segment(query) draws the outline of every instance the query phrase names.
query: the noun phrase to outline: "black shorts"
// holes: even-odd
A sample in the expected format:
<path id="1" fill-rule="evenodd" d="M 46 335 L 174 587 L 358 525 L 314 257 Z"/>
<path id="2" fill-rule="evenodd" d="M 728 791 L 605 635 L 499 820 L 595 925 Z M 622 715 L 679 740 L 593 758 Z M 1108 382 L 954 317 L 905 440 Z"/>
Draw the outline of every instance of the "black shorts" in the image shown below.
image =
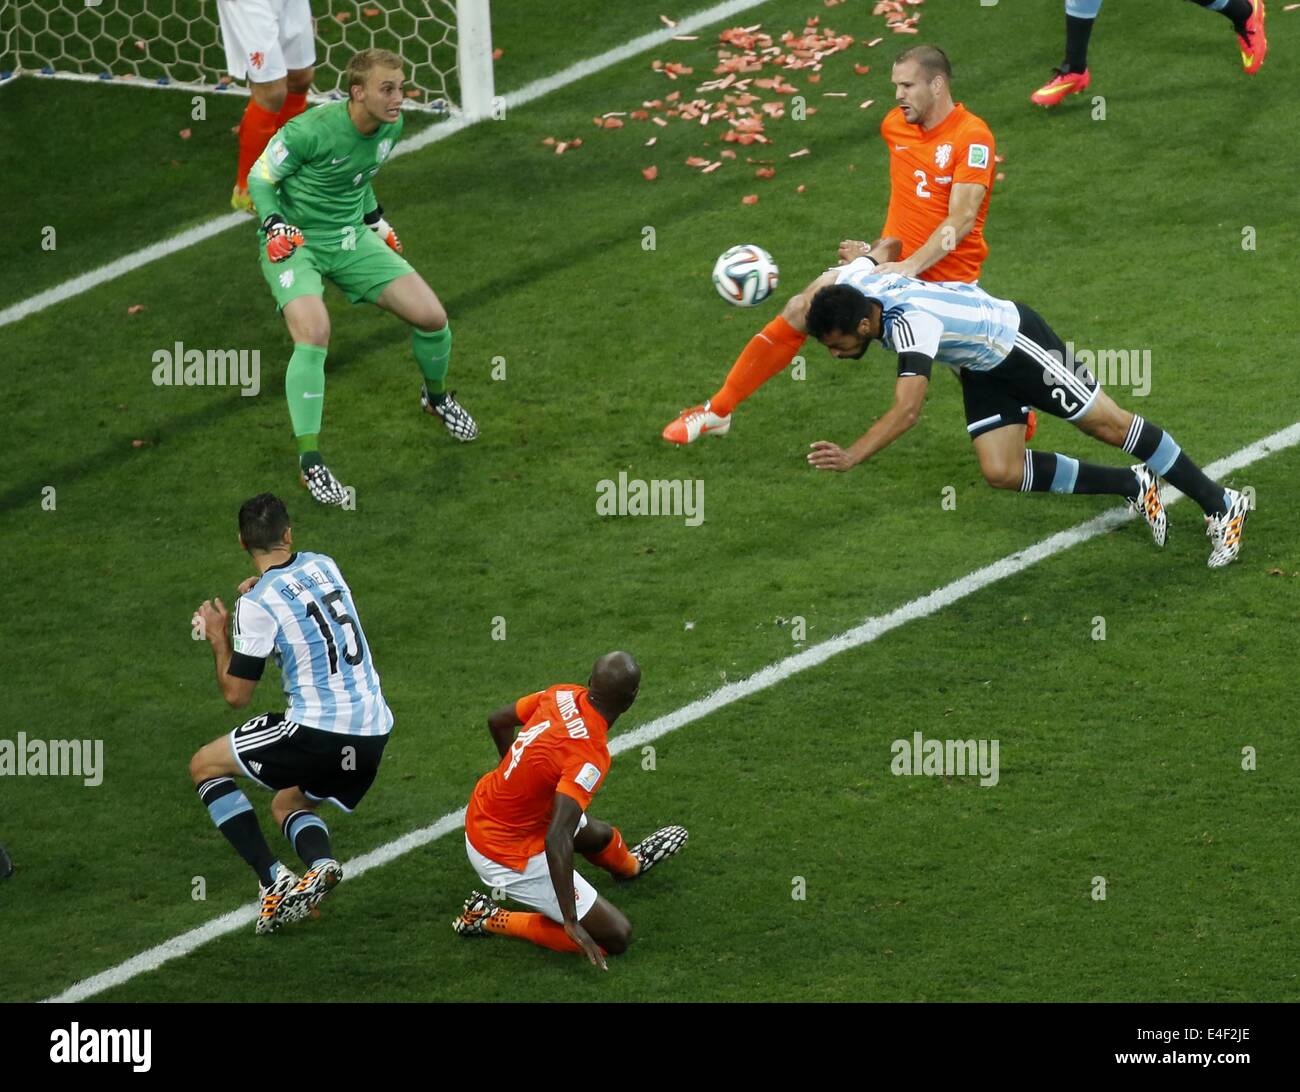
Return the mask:
<path id="1" fill-rule="evenodd" d="M 250 720 L 232 731 L 229 738 L 237 762 L 245 774 L 269 789 L 299 788 L 314 800 L 329 800 L 347 812 L 355 809 L 374 781 L 388 736 L 359 736 L 324 731 L 286 720 L 281 713 L 265 713 Z"/>
<path id="2" fill-rule="evenodd" d="M 1031 406 L 1070 421 L 1079 420 L 1091 406 L 1100 388 L 1095 378 L 1087 368 L 1075 362 L 1064 344 L 1038 313 L 1023 304 L 1015 303 L 1021 320 L 1013 351 L 1000 364 L 987 371 L 960 370 L 968 432 L 973 439 L 985 433 L 1008 425 L 1025 423 Z"/>

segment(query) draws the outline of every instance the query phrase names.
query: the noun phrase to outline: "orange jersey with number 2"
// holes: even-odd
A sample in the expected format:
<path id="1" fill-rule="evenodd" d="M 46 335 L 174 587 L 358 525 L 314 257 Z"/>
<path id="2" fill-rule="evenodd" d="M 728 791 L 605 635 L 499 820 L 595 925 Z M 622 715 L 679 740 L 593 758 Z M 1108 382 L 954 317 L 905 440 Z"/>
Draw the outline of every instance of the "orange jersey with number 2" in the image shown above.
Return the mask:
<path id="1" fill-rule="evenodd" d="M 953 251 L 919 275 L 924 280 L 975 282 L 989 249 L 982 234 L 995 174 L 995 147 L 992 134 L 985 122 L 958 104 L 943 122 L 929 131 L 905 121 L 901 108 L 894 108 L 884 118 L 880 131 L 890 153 L 891 197 L 883 235 L 900 238 L 903 259 L 915 252 L 930 238 L 948 216 L 951 187 L 958 183 L 976 183 L 987 187 L 973 227 Z"/>
<path id="2" fill-rule="evenodd" d="M 466 833 L 470 842 L 481 854 L 511 869 L 523 872 L 530 858 L 543 851 L 557 790 L 575 799 L 585 813 L 598 786 L 608 771 L 611 760 L 607 745 L 608 723 L 589 701 L 587 688 L 574 684 L 560 684 L 518 699 L 514 709 L 523 726 L 500 764 L 477 782 L 466 812 Z"/>

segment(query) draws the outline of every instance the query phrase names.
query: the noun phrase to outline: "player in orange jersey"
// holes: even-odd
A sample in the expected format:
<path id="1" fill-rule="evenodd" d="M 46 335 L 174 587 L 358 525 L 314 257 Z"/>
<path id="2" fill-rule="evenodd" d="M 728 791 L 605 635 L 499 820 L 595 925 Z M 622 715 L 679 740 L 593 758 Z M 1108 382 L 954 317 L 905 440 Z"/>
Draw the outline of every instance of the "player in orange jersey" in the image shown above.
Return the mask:
<path id="1" fill-rule="evenodd" d="M 900 54 L 891 70 L 898 106 L 887 114 L 879 129 L 890 155 L 891 197 L 882 236 L 902 243 L 898 258 L 880 269 L 926 280 L 977 282 L 988 247 L 982 234 L 995 174 L 995 142 L 985 122 L 951 98 L 951 65 L 941 49 L 921 44 Z M 732 367 L 722 387 L 706 403 L 687 408 L 663 430 L 663 437 L 674 444 L 689 444 L 705 434 L 724 435 L 729 431 L 733 409 L 789 364 L 802 344 L 804 336 L 779 315 L 753 337 Z M 839 245 L 840 263 L 866 256 L 870 248 L 866 242 L 846 240 Z"/>
<path id="2" fill-rule="evenodd" d="M 630 655 L 616 650 L 595 661 L 587 687 L 563 683 L 526 696 L 492 713 L 487 724 L 501 756 L 500 764 L 477 782 L 466 812 L 466 851 L 472 865 L 493 896 L 473 891 L 452 928 L 463 937 L 499 935 L 515 936 L 552 950 L 583 953 L 595 965 L 607 970 L 606 954 L 623 954 L 632 938 L 629 920 L 572 867 L 575 851 L 619 879 L 632 880 L 681 849 L 689 835 L 680 825 L 661 828 L 629 851 L 618 828 L 585 814 L 611 763 L 606 737 L 611 724 L 634 703 L 640 685 L 640 668 Z M 507 911 L 496 904 L 502 895 L 528 906 L 535 912 Z"/>

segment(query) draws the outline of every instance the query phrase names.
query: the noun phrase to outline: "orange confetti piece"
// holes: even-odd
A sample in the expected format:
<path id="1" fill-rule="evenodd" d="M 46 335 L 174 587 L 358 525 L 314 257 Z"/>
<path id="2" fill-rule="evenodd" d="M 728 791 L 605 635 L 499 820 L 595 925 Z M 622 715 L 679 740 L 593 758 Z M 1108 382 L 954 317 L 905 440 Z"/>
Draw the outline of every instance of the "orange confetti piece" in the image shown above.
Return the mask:
<path id="1" fill-rule="evenodd" d="M 570 142 L 570 146 L 576 148 L 582 146 L 583 142 L 581 138 L 575 138 Z"/>
<path id="2" fill-rule="evenodd" d="M 648 119 L 650 115 L 646 110 L 636 110 L 631 112 L 629 116 L 634 120 L 643 121 Z"/>
<path id="3" fill-rule="evenodd" d="M 142 40 L 136 40 L 134 44 L 136 49 L 142 51 L 145 49 L 145 42 Z"/>
<path id="4" fill-rule="evenodd" d="M 382 14 L 381 9 L 370 7 L 363 9 L 363 15 L 372 18 Z"/>
<path id="5" fill-rule="evenodd" d="M 341 24 L 351 19 L 351 13 L 344 11 L 333 13 L 333 19 Z"/>
<path id="6" fill-rule="evenodd" d="M 864 75 L 870 72 L 870 65 L 854 64 L 854 71 L 856 75 Z"/>
<path id="7" fill-rule="evenodd" d="M 658 167 L 653 165 L 642 169 L 641 173 L 646 180 L 651 181 L 655 180 L 658 176 Z"/>
<path id="8" fill-rule="evenodd" d="M 996 175 L 996 180 L 1001 181 L 1005 180 L 1005 173 L 999 171 Z"/>
<path id="9" fill-rule="evenodd" d="M 150 445 L 150 441 L 145 439 L 132 439 L 132 447 L 137 449 L 145 447 Z"/>
<path id="10" fill-rule="evenodd" d="M 666 127 L 668 124 L 668 122 L 662 118 L 658 117 L 652 117 L 651 119 L 653 123 L 662 127 Z"/>
<path id="11" fill-rule="evenodd" d="M 616 129 L 624 127 L 624 123 L 622 119 L 617 117 L 610 117 L 603 119 L 602 125 L 606 129 Z"/>
<path id="12" fill-rule="evenodd" d="M 569 146 L 569 142 L 560 141 L 555 146 L 555 155 L 561 155 Z"/>
<path id="13" fill-rule="evenodd" d="M 504 50 L 501 48 L 496 48 L 492 51 L 491 58 L 494 61 L 499 61 L 504 55 Z"/>
<path id="14" fill-rule="evenodd" d="M 801 184 L 796 188 L 796 192 L 800 194 L 806 192 L 806 187 L 804 184 Z"/>
<path id="15" fill-rule="evenodd" d="M 703 174 L 708 174 L 718 169 L 722 165 L 721 161 L 716 161 L 703 168 L 701 172 Z"/>
<path id="16" fill-rule="evenodd" d="M 817 74 L 811 74 L 806 77 L 808 83 L 815 84 L 820 83 L 821 76 Z"/>
<path id="17" fill-rule="evenodd" d="M 411 98 L 418 98 L 421 92 L 417 89 L 411 89 L 406 91 L 406 97 Z"/>
<path id="18" fill-rule="evenodd" d="M 681 91 L 674 91 L 665 97 L 665 102 L 676 102 L 680 100 L 681 95 Z"/>
<path id="19" fill-rule="evenodd" d="M 742 204 L 749 205 L 753 205 L 759 203 L 759 196 L 755 194 L 743 196 L 742 199 Z"/>
<path id="20" fill-rule="evenodd" d="M 145 311 L 145 305 L 139 304 L 128 306 L 127 311 L 127 315 L 135 315 Z"/>
<path id="21" fill-rule="evenodd" d="M 760 167 L 755 172 L 755 177 L 762 179 L 769 179 L 775 177 L 775 169 L 771 167 Z"/>
<path id="22" fill-rule="evenodd" d="M 685 161 L 686 165 L 690 167 L 701 167 L 706 166 L 710 161 L 706 158 L 695 156 L 690 156 Z"/>
<path id="23" fill-rule="evenodd" d="M 556 138 L 552 136 L 548 136 L 543 139 L 541 143 L 548 146 L 556 144 Z"/>
<path id="24" fill-rule="evenodd" d="M 995 162 L 1000 163 L 1004 162 L 1004 157 L 999 154 L 995 154 Z"/>
<path id="25" fill-rule="evenodd" d="M 865 44 L 869 48 L 875 47 L 883 41 L 883 38 L 878 37 Z"/>
<path id="26" fill-rule="evenodd" d="M 179 137 L 183 140 L 188 140 L 192 135 L 192 130 L 188 128 L 179 131 Z"/>
<path id="27" fill-rule="evenodd" d="M 737 154 L 734 150 L 728 149 L 724 149 L 719 152 L 720 157 L 726 159 L 736 159 Z"/>

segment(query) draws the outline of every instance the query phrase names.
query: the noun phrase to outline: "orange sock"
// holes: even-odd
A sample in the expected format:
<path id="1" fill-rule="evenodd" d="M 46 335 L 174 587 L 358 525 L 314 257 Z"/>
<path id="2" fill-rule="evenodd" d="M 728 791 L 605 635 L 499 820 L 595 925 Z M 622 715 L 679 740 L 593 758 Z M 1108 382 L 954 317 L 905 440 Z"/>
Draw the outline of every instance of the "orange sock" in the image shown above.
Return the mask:
<path id="1" fill-rule="evenodd" d="M 737 405 L 755 392 L 761 385 L 788 365 L 806 340 L 806 334 L 799 333 L 781 316 L 777 316 L 749 341 L 730 371 L 722 387 L 710 400 L 710 410 L 721 416 L 728 416 Z"/>
<path id="2" fill-rule="evenodd" d="M 237 173 L 237 188 L 246 188 L 248 174 L 252 166 L 279 127 L 277 120 L 278 115 L 266 109 L 250 98 L 239 127 L 239 153 Z"/>
<path id="3" fill-rule="evenodd" d="M 580 948 L 568 935 L 562 926 L 540 913 L 498 910 L 483 924 L 487 931 L 524 939 L 536 945 L 556 951 L 567 952 L 580 952 Z"/>
<path id="4" fill-rule="evenodd" d="M 295 93 L 289 92 L 286 96 L 283 106 L 276 118 L 276 125 L 277 129 L 284 126 L 287 122 L 305 110 L 308 96 L 304 93 Z"/>
<path id="5" fill-rule="evenodd" d="M 606 847 L 597 853 L 584 854 L 587 860 L 617 877 L 630 878 L 638 874 L 640 865 L 634 856 L 630 853 L 620 832 L 616 827 L 612 827 L 613 835 Z"/>

